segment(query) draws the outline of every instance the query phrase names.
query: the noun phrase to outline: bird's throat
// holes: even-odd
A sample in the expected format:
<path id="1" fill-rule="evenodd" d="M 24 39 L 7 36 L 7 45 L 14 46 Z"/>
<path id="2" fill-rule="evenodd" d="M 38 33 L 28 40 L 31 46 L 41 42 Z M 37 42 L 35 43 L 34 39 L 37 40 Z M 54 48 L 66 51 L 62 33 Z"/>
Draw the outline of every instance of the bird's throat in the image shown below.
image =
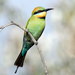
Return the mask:
<path id="1" fill-rule="evenodd" d="M 35 16 L 41 19 L 45 19 L 47 13 L 46 12 L 42 12 L 35 15 Z"/>
<path id="2" fill-rule="evenodd" d="M 45 19 L 45 17 L 38 17 L 41 19 Z"/>

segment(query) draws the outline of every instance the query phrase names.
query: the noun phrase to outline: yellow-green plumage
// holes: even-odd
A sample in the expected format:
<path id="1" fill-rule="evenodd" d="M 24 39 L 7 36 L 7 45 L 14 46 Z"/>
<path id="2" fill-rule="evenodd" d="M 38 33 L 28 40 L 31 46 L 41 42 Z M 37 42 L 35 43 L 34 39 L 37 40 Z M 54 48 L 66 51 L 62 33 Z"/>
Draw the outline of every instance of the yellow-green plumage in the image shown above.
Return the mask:
<path id="1" fill-rule="evenodd" d="M 45 9 L 42 7 L 36 7 L 33 11 L 31 16 L 28 21 L 25 28 L 31 33 L 36 40 L 38 40 L 38 39 L 41 35 L 45 27 L 45 20 L 46 12 L 51 9 Z M 32 40 L 28 34 L 24 32 L 23 42 L 23 46 L 21 51 L 17 59 L 14 64 L 15 66 L 16 64 L 18 70 L 18 67 L 22 67 L 23 65 L 24 59 L 28 50 L 34 45 L 33 41 Z M 17 71 L 16 69 L 16 71 L 15 74 Z"/>
<path id="2" fill-rule="evenodd" d="M 31 16 L 30 20 L 26 29 L 29 30 L 29 31 L 33 36 L 37 41 L 43 31 L 45 26 L 45 20 L 43 19 L 38 18 L 35 16 Z"/>

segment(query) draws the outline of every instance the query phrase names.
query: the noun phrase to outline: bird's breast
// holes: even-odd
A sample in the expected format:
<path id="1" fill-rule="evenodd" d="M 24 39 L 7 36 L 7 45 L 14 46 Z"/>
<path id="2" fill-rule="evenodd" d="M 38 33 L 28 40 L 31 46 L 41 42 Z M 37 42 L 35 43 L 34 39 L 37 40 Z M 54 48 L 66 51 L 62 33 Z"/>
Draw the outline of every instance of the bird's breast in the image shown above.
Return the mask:
<path id="1" fill-rule="evenodd" d="M 45 27 L 45 20 L 38 19 L 34 19 L 30 21 L 27 27 L 27 28 L 29 31 L 33 36 L 37 41 L 38 39 L 42 33 Z"/>

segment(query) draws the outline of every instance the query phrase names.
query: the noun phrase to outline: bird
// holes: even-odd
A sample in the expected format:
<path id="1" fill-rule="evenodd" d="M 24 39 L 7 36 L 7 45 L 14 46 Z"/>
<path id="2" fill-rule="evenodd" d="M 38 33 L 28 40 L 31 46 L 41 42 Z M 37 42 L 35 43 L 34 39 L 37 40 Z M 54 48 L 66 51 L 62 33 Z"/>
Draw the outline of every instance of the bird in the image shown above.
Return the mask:
<path id="1" fill-rule="evenodd" d="M 33 9 L 35 10 L 32 11 L 32 15 L 31 16 L 28 20 L 26 25 L 25 28 L 26 29 L 30 32 L 35 39 L 37 41 L 41 35 L 44 30 L 45 26 L 45 20 L 47 13 L 47 11 L 52 10 L 53 10 L 53 8 L 49 8 L 45 9 L 44 7 L 39 6 Z M 15 62 L 14 65 L 17 66 L 15 73 L 16 73 L 19 67 L 23 67 L 25 57 L 26 57 L 27 52 L 34 44 L 33 40 L 32 40 L 28 34 L 28 32 L 27 34 L 24 30 L 23 43 L 22 48 L 20 53 Z"/>

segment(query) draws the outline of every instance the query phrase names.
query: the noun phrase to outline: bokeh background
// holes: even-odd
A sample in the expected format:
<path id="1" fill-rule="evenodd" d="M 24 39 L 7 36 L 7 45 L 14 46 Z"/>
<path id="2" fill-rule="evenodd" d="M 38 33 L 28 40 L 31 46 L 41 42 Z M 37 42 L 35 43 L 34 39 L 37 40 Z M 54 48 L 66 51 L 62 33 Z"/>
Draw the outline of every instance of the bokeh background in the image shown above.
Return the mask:
<path id="1" fill-rule="evenodd" d="M 31 15 L 32 11 L 35 7 L 40 6 L 47 8 L 53 7 L 55 9 L 53 10 L 48 12 L 46 18 L 46 26 L 44 31 L 42 35 L 38 41 L 39 43 L 39 47 L 41 50 L 44 57 L 45 63 L 46 63 L 49 75 L 75 75 L 75 0 L 31 0 L 0 0 L 0 26 L 4 25 L 10 22 L 8 19 L 9 18 L 13 20 L 15 22 L 19 24 L 23 27 L 25 27 L 27 21 Z M 23 41 L 23 34 L 24 32 L 19 28 L 15 26 L 11 26 L 7 27 L 0 32 L 0 75 L 15 75 L 14 73 L 16 68 L 16 66 L 14 66 L 14 63 L 21 50 Z M 33 46 L 28 52 L 25 60 L 23 68 L 19 68 L 17 73 L 16 75 L 45 75 L 44 69 L 42 63 L 37 49 L 36 46 Z"/>

